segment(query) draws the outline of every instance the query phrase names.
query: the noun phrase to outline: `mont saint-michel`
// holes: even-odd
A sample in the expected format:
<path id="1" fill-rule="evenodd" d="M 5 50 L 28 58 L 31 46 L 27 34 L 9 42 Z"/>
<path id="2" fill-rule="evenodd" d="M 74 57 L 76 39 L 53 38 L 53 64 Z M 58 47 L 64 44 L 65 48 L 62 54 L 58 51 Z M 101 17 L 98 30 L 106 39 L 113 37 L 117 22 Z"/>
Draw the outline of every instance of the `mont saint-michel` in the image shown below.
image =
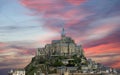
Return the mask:
<path id="1" fill-rule="evenodd" d="M 84 51 L 81 45 L 77 45 L 71 37 L 66 36 L 64 29 L 63 27 L 61 34 L 61 39 L 59 40 L 52 40 L 51 44 L 46 44 L 45 47 L 37 49 L 36 54 L 32 59 L 30 63 L 23 69 L 15 69 L 10 71 L 9 74 L 12 75 L 119 75 L 116 69 L 115 69 L 108 67 L 105 66 L 101 64 L 91 60 L 92 59 L 87 59 L 85 56 Z"/>

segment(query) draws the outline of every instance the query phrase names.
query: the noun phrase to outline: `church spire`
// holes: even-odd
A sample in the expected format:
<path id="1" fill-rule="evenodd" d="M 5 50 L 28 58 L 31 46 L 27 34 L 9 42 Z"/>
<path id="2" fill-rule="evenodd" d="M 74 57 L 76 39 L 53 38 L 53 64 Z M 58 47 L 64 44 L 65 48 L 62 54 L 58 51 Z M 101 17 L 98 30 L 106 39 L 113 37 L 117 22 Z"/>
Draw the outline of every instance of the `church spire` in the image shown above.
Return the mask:
<path id="1" fill-rule="evenodd" d="M 65 32 L 64 28 L 62 28 L 61 37 L 65 37 Z"/>

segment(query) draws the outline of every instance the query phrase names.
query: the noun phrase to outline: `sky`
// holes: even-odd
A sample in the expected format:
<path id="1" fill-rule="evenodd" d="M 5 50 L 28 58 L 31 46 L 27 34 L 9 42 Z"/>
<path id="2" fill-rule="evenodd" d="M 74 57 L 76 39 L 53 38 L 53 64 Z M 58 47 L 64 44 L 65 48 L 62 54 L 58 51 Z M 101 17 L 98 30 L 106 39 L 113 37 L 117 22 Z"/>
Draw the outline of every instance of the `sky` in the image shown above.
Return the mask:
<path id="1" fill-rule="evenodd" d="M 7 75 L 7 71 L 10 69 L 15 68 L 23 68 L 30 62 L 32 57 L 35 56 L 35 51 L 36 53 L 37 48 L 42 47 L 46 44 L 51 43 L 51 41 L 56 39 L 60 39 L 60 36 L 62 28 L 64 27 L 66 32 L 66 35 L 72 37 L 75 41 L 77 44 L 81 44 L 84 49 L 85 55 L 88 59 L 91 58 L 92 60 L 107 66 L 115 68 L 120 69 L 120 0 L 0 0 L 0 75 Z"/>

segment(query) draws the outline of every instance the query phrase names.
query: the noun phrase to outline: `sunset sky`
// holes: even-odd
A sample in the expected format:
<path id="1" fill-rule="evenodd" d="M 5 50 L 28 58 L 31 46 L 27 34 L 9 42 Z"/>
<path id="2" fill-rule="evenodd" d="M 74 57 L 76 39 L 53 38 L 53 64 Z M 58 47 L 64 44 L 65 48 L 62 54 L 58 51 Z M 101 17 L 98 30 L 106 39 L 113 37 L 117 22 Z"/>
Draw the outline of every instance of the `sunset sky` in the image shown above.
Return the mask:
<path id="1" fill-rule="evenodd" d="M 0 0 L 0 75 L 7 75 L 7 71 L 12 68 L 23 68 L 29 63 L 31 59 L 35 54 L 37 48 L 42 47 L 46 44 L 51 42 L 51 40 L 59 39 L 62 27 L 64 27 L 66 32 L 66 35 L 72 37 L 75 41 L 77 44 L 81 44 L 83 46 L 85 53 L 86 58 L 90 58 L 95 61 L 111 67 L 120 69 L 120 0 Z"/>

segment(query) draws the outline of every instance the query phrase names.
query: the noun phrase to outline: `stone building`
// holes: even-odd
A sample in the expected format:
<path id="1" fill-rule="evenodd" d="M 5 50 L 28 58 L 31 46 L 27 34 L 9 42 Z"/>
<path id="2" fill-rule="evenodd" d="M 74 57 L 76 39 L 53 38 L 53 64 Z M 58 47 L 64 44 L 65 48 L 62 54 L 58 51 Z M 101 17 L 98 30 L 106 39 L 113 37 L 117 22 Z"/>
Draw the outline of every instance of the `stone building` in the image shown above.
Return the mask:
<path id="1" fill-rule="evenodd" d="M 25 75 L 25 69 L 13 69 L 15 70 L 11 70 L 9 73 L 9 75 Z"/>
<path id="2" fill-rule="evenodd" d="M 75 54 L 77 54 L 79 56 L 83 56 L 84 54 L 83 50 L 81 46 L 76 44 L 72 38 L 65 35 L 64 29 L 62 30 L 61 39 L 59 40 L 52 40 L 52 43 L 50 44 L 45 45 L 45 47 L 44 48 L 40 48 L 38 49 L 36 54 L 38 55 L 36 56 L 40 56 L 49 55 L 47 56 L 56 55 L 54 54 L 61 56 L 71 56 Z"/>

